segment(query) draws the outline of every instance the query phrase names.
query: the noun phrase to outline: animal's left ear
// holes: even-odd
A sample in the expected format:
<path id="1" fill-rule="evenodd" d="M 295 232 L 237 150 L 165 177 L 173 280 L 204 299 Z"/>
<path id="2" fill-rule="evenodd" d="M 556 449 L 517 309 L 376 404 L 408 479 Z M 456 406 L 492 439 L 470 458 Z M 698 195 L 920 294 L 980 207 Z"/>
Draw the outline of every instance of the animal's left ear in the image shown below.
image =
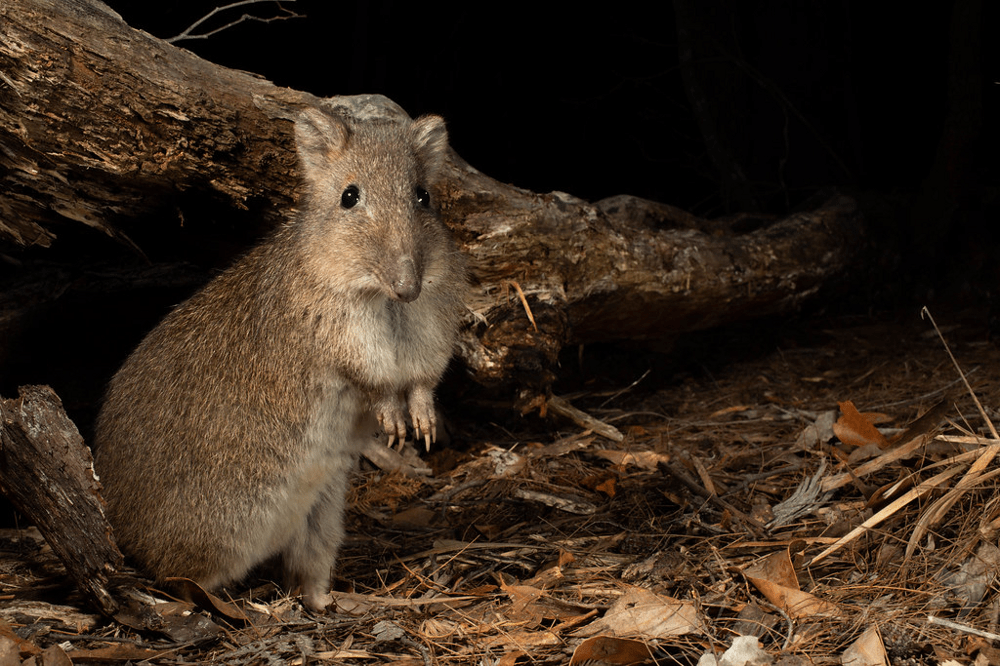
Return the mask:
<path id="1" fill-rule="evenodd" d="M 440 116 L 432 115 L 425 115 L 414 120 L 411 127 L 414 147 L 418 158 L 425 168 L 428 182 L 432 182 L 438 179 L 443 168 L 448 148 L 448 138 L 444 120 Z"/>

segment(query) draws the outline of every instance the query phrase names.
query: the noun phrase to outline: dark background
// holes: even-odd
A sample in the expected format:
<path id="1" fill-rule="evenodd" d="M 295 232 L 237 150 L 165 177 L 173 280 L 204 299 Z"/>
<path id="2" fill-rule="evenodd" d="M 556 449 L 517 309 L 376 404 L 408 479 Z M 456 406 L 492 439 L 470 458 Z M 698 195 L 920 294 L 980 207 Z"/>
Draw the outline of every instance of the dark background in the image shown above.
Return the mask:
<path id="1" fill-rule="evenodd" d="M 266 23 L 247 22 L 207 39 L 177 43 L 219 64 L 257 73 L 278 84 L 326 96 L 380 92 L 414 115 L 433 111 L 447 117 L 454 147 L 472 165 L 494 177 L 539 192 L 562 190 L 591 201 L 624 192 L 672 204 L 707 217 L 750 210 L 783 215 L 825 187 L 837 186 L 854 193 L 865 206 L 879 257 L 873 262 L 894 297 L 924 297 L 940 289 L 992 293 L 994 277 L 988 249 L 993 249 L 997 175 L 993 118 L 997 93 L 993 51 L 982 52 L 996 12 L 977 0 L 932 3 L 765 0 L 679 0 L 674 3 L 567 4 L 565 9 L 542 3 L 467 3 L 445 6 L 387 1 L 360 3 L 302 0 L 281 5 L 303 17 Z M 114 0 L 110 3 L 132 25 L 165 39 L 177 35 L 215 6 L 217 2 L 148 3 Z M 679 65 L 678 25 L 692 34 L 691 70 L 704 92 L 705 106 L 692 104 Z M 709 117 L 713 135 L 744 176 L 728 181 L 707 146 L 702 120 Z M 264 3 L 227 12 L 203 27 L 218 27 L 247 11 L 270 17 L 281 12 L 274 3 Z"/>

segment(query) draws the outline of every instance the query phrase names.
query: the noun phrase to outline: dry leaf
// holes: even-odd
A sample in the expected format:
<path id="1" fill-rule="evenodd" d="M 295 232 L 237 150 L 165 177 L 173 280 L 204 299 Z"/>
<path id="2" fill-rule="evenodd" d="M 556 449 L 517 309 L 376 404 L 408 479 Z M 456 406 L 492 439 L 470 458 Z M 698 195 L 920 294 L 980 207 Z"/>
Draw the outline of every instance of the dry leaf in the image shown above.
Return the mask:
<path id="1" fill-rule="evenodd" d="M 889 662 L 879 630 L 877 625 L 871 625 L 853 644 L 844 651 L 841 662 L 844 666 L 888 666 Z"/>
<path id="2" fill-rule="evenodd" d="M 53 645 L 44 649 L 39 657 L 33 657 L 28 660 L 29 664 L 33 659 L 41 666 L 72 666 L 72 662 L 60 645 Z"/>
<path id="3" fill-rule="evenodd" d="M 438 617 L 432 617 L 424 620 L 420 628 L 421 637 L 437 640 L 461 634 L 463 626 L 455 621 Z"/>
<path id="4" fill-rule="evenodd" d="M 803 618 L 817 615 L 828 616 L 836 615 L 839 611 L 834 604 L 820 599 L 811 594 L 801 591 L 787 549 L 774 553 L 744 570 L 744 574 L 771 603 L 786 611 L 792 618 Z"/>
<path id="5" fill-rule="evenodd" d="M 223 600 L 217 596 L 207 591 L 194 581 L 186 578 L 176 577 L 164 579 L 175 586 L 182 597 L 188 599 L 195 604 L 214 615 L 221 616 L 230 621 L 249 622 L 261 623 L 264 619 L 263 615 L 252 610 L 242 608 L 232 603 Z"/>
<path id="6" fill-rule="evenodd" d="M 592 662 L 604 664 L 618 664 L 629 665 L 642 663 L 651 658 L 652 654 L 648 646 L 641 641 L 607 636 L 596 636 L 586 640 L 575 649 L 570 662 L 570 666 Z"/>
<path id="7" fill-rule="evenodd" d="M 423 528 L 428 527 L 437 513 L 421 506 L 413 506 L 392 516 L 391 521 L 393 525 L 408 528 Z"/>
<path id="8" fill-rule="evenodd" d="M 524 623 L 530 627 L 536 626 L 544 620 L 564 620 L 578 617 L 585 614 L 590 610 L 551 597 L 543 590 L 532 585 L 522 584 L 507 585 L 503 584 L 502 588 L 512 601 L 512 605 L 507 617 L 512 621 Z"/>
<path id="9" fill-rule="evenodd" d="M 607 633 L 617 636 L 642 636 L 646 638 L 658 638 L 688 634 L 702 631 L 702 618 L 697 608 L 689 602 L 684 602 L 667 596 L 659 595 L 647 589 L 630 586 L 625 594 L 614 603 L 604 616 L 578 631 L 577 635 L 590 636 Z"/>
<path id="10" fill-rule="evenodd" d="M 885 420 L 885 415 L 877 413 L 860 414 L 851 401 L 838 402 L 842 415 L 833 426 L 833 431 L 840 441 L 849 446 L 859 447 L 869 444 L 877 444 L 881 449 L 889 445 L 885 437 L 873 424 Z"/>
<path id="11" fill-rule="evenodd" d="M 22 662 L 20 656 L 17 642 L 6 636 L 0 636 L 0 666 L 20 666 Z"/>
<path id="12" fill-rule="evenodd" d="M 1000 549 L 995 545 L 988 543 L 982 543 L 974 555 L 970 556 L 957 570 L 938 574 L 940 581 L 959 604 L 963 611 L 967 612 L 980 604 L 996 578 L 996 573 L 1000 567 Z"/>
<path id="13" fill-rule="evenodd" d="M 367 650 L 351 649 L 341 649 L 314 653 L 310 658 L 310 664 L 314 660 L 321 661 L 330 661 L 352 659 L 372 659 L 376 656 Z"/>
<path id="14" fill-rule="evenodd" d="M 615 487 L 616 479 L 612 477 L 595 486 L 595 490 L 603 493 L 612 499 L 615 495 Z"/>
<path id="15" fill-rule="evenodd" d="M 100 648 L 84 649 L 79 648 L 71 651 L 72 659 L 79 663 L 131 662 L 140 662 L 170 655 L 176 650 L 170 649 L 159 649 L 147 648 L 126 644 L 119 644 Z"/>
<path id="16" fill-rule="evenodd" d="M 670 460 L 669 456 L 657 453 L 653 451 L 625 451 L 600 449 L 593 452 L 597 455 L 608 460 L 618 466 L 635 465 L 645 469 L 656 470 L 659 463 L 666 463 Z"/>
<path id="17" fill-rule="evenodd" d="M 29 641 L 17 635 L 9 624 L 0 618 L 0 640 L 3 640 L 9 651 L 16 655 L 22 655 L 26 657 L 30 655 L 37 655 L 41 653 L 41 649 Z M 20 659 L 16 662 L 20 665 Z"/>
<path id="18" fill-rule="evenodd" d="M 514 650 L 504 655 L 496 662 L 495 666 L 515 666 L 517 660 L 521 657 L 526 657 L 527 653 L 522 650 Z"/>
<path id="19" fill-rule="evenodd" d="M 806 426 L 799 435 L 796 442 L 796 448 L 805 449 L 811 449 L 827 442 L 834 437 L 833 426 L 837 418 L 834 409 L 826 412 L 821 413 L 812 424 Z"/>
<path id="20" fill-rule="evenodd" d="M 529 647 L 539 647 L 552 646 L 561 644 L 561 639 L 552 632 L 544 630 L 538 631 L 521 630 L 519 631 L 507 631 L 486 641 L 484 645 L 488 647 L 504 646 L 511 650 Z"/>
<path id="21" fill-rule="evenodd" d="M 898 433 L 889 439 L 890 443 L 905 443 L 910 441 L 915 438 L 928 433 L 937 428 L 944 419 L 951 405 L 950 401 L 940 401 L 908 425 L 905 431 Z"/>

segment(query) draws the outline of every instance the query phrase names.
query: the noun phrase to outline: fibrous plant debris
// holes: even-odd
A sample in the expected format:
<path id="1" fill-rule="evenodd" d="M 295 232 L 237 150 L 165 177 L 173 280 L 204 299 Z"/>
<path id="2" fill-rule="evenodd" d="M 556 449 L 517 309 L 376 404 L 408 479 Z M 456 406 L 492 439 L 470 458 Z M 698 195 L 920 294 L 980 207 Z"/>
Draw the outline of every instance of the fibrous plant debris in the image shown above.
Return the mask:
<path id="1" fill-rule="evenodd" d="M 213 597 L 188 586 L 185 602 L 157 593 L 111 620 L 92 614 L 38 534 L 15 529 L 2 535 L 0 649 L 10 663 L 111 662 L 253 664 L 697 664 L 737 664 L 942 663 L 950 659 L 997 663 L 1000 504 L 993 452 L 1000 443 L 985 421 L 996 420 L 1000 357 L 977 320 L 951 314 L 950 346 L 983 410 L 976 407 L 941 344 L 915 314 L 901 321 L 838 320 L 825 329 L 810 325 L 778 336 L 770 351 L 694 372 L 659 368 L 627 391 L 600 379 L 562 398 L 556 415 L 501 423 L 457 421 L 451 448 L 439 448 L 406 469 L 365 461 L 355 484 L 349 539 L 337 569 L 336 609 L 324 614 L 310 613 L 267 581 L 267 573 Z"/>

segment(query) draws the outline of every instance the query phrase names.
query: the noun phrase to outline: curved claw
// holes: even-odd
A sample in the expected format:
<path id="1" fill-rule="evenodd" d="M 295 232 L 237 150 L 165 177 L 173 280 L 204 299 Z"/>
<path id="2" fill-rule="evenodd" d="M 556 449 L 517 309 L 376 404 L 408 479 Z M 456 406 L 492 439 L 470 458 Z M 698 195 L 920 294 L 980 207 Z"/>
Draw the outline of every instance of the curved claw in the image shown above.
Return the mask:
<path id="1" fill-rule="evenodd" d="M 436 441 L 436 413 L 431 389 L 424 387 L 416 387 L 409 396 L 410 415 L 414 426 L 416 440 L 423 438 L 428 452 L 431 443 Z"/>
<path id="2" fill-rule="evenodd" d="M 380 425 L 388 437 L 387 446 L 392 447 L 397 440 L 401 443 L 406 439 L 406 428 L 405 417 L 402 404 L 399 401 L 392 398 L 385 398 L 377 404 L 374 411 L 377 419 Z"/>

